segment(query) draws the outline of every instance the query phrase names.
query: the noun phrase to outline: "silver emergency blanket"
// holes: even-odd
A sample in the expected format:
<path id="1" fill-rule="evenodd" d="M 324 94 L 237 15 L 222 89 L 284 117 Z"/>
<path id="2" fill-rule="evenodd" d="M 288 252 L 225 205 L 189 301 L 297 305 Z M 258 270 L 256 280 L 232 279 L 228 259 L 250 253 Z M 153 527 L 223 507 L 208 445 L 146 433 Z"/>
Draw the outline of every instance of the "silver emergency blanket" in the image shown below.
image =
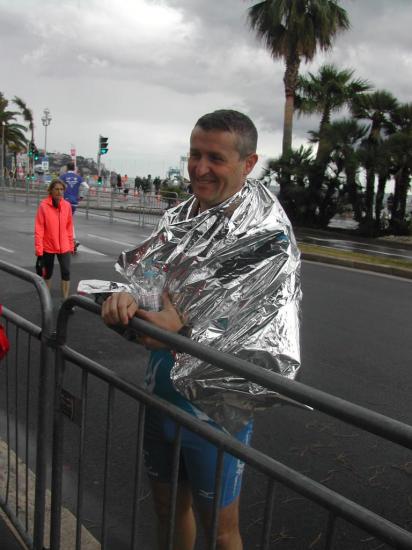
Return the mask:
<path id="1" fill-rule="evenodd" d="M 295 377 L 300 364 L 299 330 L 300 280 L 300 255 L 290 223 L 277 199 L 260 182 L 248 181 L 239 192 L 224 202 L 198 214 L 198 201 L 194 197 L 167 211 L 151 236 L 135 249 L 122 252 L 115 268 L 131 283 L 140 279 L 147 265 L 160 267 L 166 273 L 165 285 L 175 306 L 187 325 L 192 326 L 191 339 L 238 356 L 264 368 L 291 379 Z M 186 354 L 178 353 L 171 375 L 175 388 L 211 418 L 232 433 L 238 431 L 248 420 L 255 409 L 272 405 L 282 397 L 254 383 Z"/>

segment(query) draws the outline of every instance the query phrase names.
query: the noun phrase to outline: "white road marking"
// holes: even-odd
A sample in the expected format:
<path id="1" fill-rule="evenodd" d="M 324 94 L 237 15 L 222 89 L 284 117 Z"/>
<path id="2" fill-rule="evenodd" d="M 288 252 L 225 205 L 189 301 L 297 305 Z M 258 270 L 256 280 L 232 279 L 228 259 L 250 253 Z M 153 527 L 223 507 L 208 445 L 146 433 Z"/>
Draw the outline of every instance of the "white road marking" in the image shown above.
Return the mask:
<path id="1" fill-rule="evenodd" d="M 401 277 L 396 275 L 392 275 L 388 273 L 383 273 L 376 271 L 370 271 L 366 269 L 361 269 L 348 266 L 339 265 L 331 264 L 319 261 L 310 260 L 302 259 L 303 262 L 311 264 L 325 267 L 333 269 L 346 270 L 351 271 L 359 275 L 370 275 L 380 277 L 395 279 L 398 281 L 401 281 L 405 283 L 412 284 L 412 280 L 405 277 Z"/>
<path id="2" fill-rule="evenodd" d="M 401 257 L 410 258 L 410 255 L 404 255 L 397 253 L 392 253 L 376 250 L 369 248 L 354 247 L 343 245 L 338 246 L 334 247 L 330 247 L 326 245 L 319 245 L 326 249 L 330 248 L 334 248 L 340 250 L 346 250 L 354 253 L 358 252 L 360 253 L 365 252 L 371 255 L 380 255 L 397 257 Z"/>
<path id="3" fill-rule="evenodd" d="M 382 251 L 377 248 L 378 245 L 371 244 L 366 248 L 356 247 L 351 247 L 344 243 L 359 245 L 360 243 L 355 241 L 345 240 L 343 243 L 341 240 L 333 239 L 327 239 L 312 237 L 310 238 L 315 241 L 335 243 L 339 246 L 335 247 L 339 249 L 349 250 L 355 252 L 360 251 L 364 251 L 373 254 L 377 254 L 391 256 L 400 257 L 398 256 L 409 258 L 410 256 L 408 249 L 396 249 L 397 252 L 391 253 Z M 328 248 L 334 248 L 327 245 L 319 245 Z M 406 252 L 406 255 L 400 254 L 400 252 Z"/>
<path id="4" fill-rule="evenodd" d="M 97 235 L 92 234 L 88 234 L 88 236 L 93 238 L 111 242 L 114 243 L 119 244 L 123 246 L 136 246 L 136 243 L 122 242 L 111 239 L 113 238 L 108 238 Z"/>
<path id="5" fill-rule="evenodd" d="M 0 245 L 0 250 L 10 253 L 14 254 L 15 252 L 16 251 L 8 249 L 4 247 L 2 247 Z"/>
<path id="6" fill-rule="evenodd" d="M 105 254 L 89 248 L 85 246 L 80 244 L 77 250 L 80 252 L 85 252 L 91 254 L 103 256 L 106 256 L 106 254 Z"/>

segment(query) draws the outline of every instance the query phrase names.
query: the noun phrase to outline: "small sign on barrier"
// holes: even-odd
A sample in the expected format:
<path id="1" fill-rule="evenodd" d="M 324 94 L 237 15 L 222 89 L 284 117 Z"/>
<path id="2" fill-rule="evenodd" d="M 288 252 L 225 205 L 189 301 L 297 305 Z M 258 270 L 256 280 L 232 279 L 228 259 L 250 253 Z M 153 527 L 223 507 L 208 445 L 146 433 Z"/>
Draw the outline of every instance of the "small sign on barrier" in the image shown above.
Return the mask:
<path id="1" fill-rule="evenodd" d="M 63 414 L 76 424 L 80 426 L 81 422 L 81 399 L 78 398 L 65 389 L 61 389 L 60 394 L 60 409 Z"/>

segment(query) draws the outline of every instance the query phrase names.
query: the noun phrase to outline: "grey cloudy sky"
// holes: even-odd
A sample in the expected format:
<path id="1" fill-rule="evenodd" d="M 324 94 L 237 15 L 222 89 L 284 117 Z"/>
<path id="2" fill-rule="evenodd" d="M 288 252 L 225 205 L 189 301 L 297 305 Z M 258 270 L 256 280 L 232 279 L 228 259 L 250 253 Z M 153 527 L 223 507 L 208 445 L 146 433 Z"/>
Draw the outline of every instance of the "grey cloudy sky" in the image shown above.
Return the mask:
<path id="1" fill-rule="evenodd" d="M 163 176 L 170 166 L 178 166 L 180 157 L 187 152 L 189 134 L 198 116 L 218 108 L 235 108 L 246 112 L 255 122 L 259 131 L 259 149 L 262 159 L 280 154 L 281 149 L 283 114 L 283 61 L 273 61 L 249 29 L 247 22 L 247 8 L 256 2 L 248 0 L 91 0 L 0 0 L 1 90 L 9 100 L 16 95 L 24 99 L 32 109 L 35 117 L 37 145 L 44 147 L 44 129 L 41 122 L 42 111 L 46 106 L 51 110 L 52 121 L 48 131 L 48 151 L 68 152 L 73 144 L 80 155 L 96 157 L 98 134 L 109 136 L 109 153 L 104 159 L 107 167 L 132 176 L 150 174 Z M 377 89 L 388 89 L 401 101 L 412 102 L 412 0 L 342 0 L 341 5 L 347 10 L 351 23 L 351 30 L 339 36 L 332 51 L 325 55 L 318 55 L 314 62 L 301 68 L 301 72 L 315 71 L 323 61 L 334 62 L 341 68 L 353 68 L 357 77 L 368 79 Z M 294 147 L 305 142 L 307 130 L 317 128 L 317 120 L 301 118 L 294 122 Z"/>

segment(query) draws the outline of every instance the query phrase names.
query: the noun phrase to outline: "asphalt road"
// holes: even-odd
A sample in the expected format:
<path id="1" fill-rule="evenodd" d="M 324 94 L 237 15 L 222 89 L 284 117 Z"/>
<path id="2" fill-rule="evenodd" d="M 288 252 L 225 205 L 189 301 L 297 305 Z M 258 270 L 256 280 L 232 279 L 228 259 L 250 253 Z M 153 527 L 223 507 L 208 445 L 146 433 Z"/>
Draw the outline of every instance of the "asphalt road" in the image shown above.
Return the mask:
<path id="1" fill-rule="evenodd" d="M 302 382 L 408 423 L 412 423 L 410 396 L 412 388 L 410 373 L 412 351 L 411 322 L 412 284 L 407 280 L 319 264 L 304 262 L 302 281 L 304 295 L 302 317 Z M 259 414 L 256 423 L 253 446 L 407 528 L 411 526 L 412 491 L 409 486 L 412 469 L 411 453 L 316 412 L 307 412 L 287 406 Z M 109 549 L 120 550 L 128 548 L 128 532 L 131 523 L 136 423 L 136 408 L 129 398 L 117 394 L 115 402 L 109 483 L 108 533 Z M 73 289 L 81 278 L 119 279 L 112 266 L 120 250 L 142 239 L 149 232 L 126 222 L 109 223 L 95 218 L 86 220 L 80 212 L 76 220 L 77 235 L 82 244 L 72 263 Z M 84 311 L 77 311 L 70 320 L 69 345 L 135 383 L 141 382 L 147 354 L 145 350 L 127 342 L 105 327 L 99 319 Z M 294 549 L 323 548 L 327 513 L 280 485 L 277 489 L 271 548 Z M 90 380 L 86 439 L 85 490 L 85 523 L 96 536 L 100 537 L 105 420 L 107 389 L 100 381 Z M 0 258 L 33 270 L 33 208 L 22 204 L 0 202 Z M 247 468 L 241 507 L 241 522 L 246 549 L 255 548 L 259 540 L 266 486 L 264 477 Z M 37 302 L 32 289 L 0 273 L 0 302 L 38 322 L 39 318 Z M 76 496 L 78 426 L 66 421 L 64 500 L 70 507 L 74 507 Z M 338 522 L 339 527 L 334 548 L 341 550 L 369 550 L 388 547 L 342 522 Z M 141 541 L 138 548 L 154 549 L 154 521 L 149 490 L 146 485 L 141 494 Z M 76 367 L 68 366 L 65 386 L 76 395 L 80 395 L 80 376 Z M 52 296 L 57 309 L 59 300 L 57 272 Z"/>

